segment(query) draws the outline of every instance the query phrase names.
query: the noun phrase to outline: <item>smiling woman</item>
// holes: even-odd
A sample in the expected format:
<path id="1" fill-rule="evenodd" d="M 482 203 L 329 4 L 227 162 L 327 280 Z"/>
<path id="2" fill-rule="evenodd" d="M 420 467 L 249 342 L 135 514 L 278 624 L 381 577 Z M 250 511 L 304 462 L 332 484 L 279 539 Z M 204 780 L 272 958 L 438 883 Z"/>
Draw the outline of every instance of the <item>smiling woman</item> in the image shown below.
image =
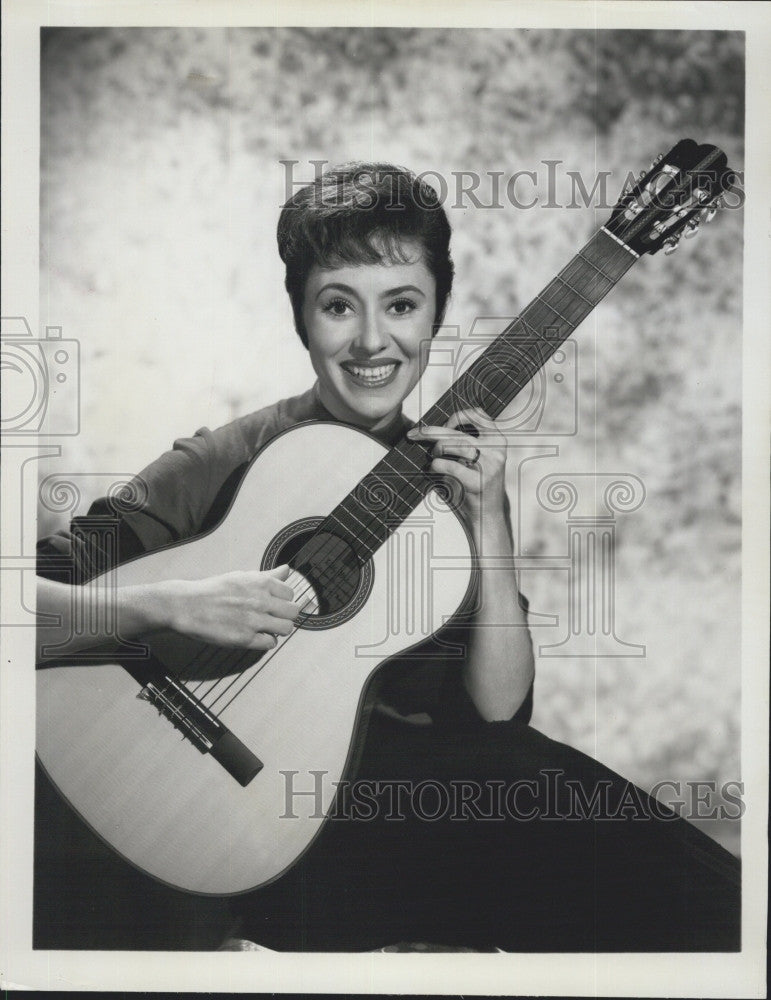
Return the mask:
<path id="1" fill-rule="evenodd" d="M 297 330 L 308 350 L 319 381 L 320 399 L 334 416 L 374 431 L 391 421 L 425 369 L 431 335 L 443 318 L 452 284 L 453 268 L 449 251 L 450 227 L 433 188 L 409 174 L 384 164 L 361 164 L 329 170 L 319 181 L 300 190 L 285 205 L 278 224 L 279 253 L 286 266 L 286 285 L 292 304 Z"/>
<path id="2" fill-rule="evenodd" d="M 430 188 L 406 170 L 382 164 L 356 164 L 330 171 L 296 194 L 283 209 L 277 236 L 298 333 L 308 349 L 318 382 L 306 392 L 177 443 L 140 475 L 143 505 L 120 518 L 116 559 L 100 545 L 96 516 L 113 509 L 102 500 L 64 536 L 41 543 L 39 609 L 59 617 L 69 636 L 75 585 L 113 562 L 140 556 L 172 545 L 168 571 L 137 582 L 138 560 L 116 572 L 116 591 L 81 590 L 80 612 L 104 624 L 107 600 L 116 600 L 122 639 L 143 638 L 164 662 L 169 632 L 188 640 L 179 672 L 146 679 L 140 693 L 178 726 L 193 715 L 207 767 L 212 757 L 232 768 L 224 777 L 214 765 L 201 795 L 189 794 L 181 778 L 163 786 L 193 827 L 209 808 L 216 818 L 212 844 L 223 844 L 223 813 L 235 847 L 240 845 L 238 800 L 278 786 L 285 798 L 269 800 L 270 820 L 281 818 L 253 848 L 254 857 L 279 856 L 272 874 L 224 892 L 257 887 L 231 904 L 243 937 L 284 950 L 364 950 L 413 939 L 458 947 L 520 951 L 736 950 L 739 946 L 739 878 L 735 859 L 664 807 L 592 759 L 530 728 L 534 665 L 525 600 L 519 593 L 505 484 L 506 440 L 482 408 L 460 405 L 445 424 L 411 425 L 401 406 L 422 375 L 432 333 L 443 318 L 453 278 L 447 217 Z M 203 682 L 238 684 L 263 692 L 251 711 L 228 715 L 200 693 Z M 120 909 L 128 947 L 135 946 L 146 917 L 136 886 L 102 905 Z M 292 857 L 300 800 L 315 814 L 317 796 L 330 818 Z M 337 593 L 350 576 L 350 595 L 331 610 L 308 605 L 308 579 Z M 323 789 L 329 743 L 347 767 L 335 798 Z M 446 577 L 463 584 L 445 620 L 432 604 Z M 183 770 L 200 758 L 173 735 L 163 767 L 178 756 Z M 405 535 L 396 535 L 394 508 L 403 501 L 419 512 Z M 56 884 L 38 882 L 38 913 L 55 905 Z M 256 523 L 268 540 L 261 562 L 246 527 Z M 105 947 L 97 926 L 82 931 L 80 947 Z M 429 546 L 439 568 L 421 576 L 418 554 Z M 293 655 L 318 638 L 308 662 L 280 655 L 290 638 Z M 283 479 L 273 456 L 290 456 L 296 480 Z M 232 736 L 247 733 L 259 744 L 259 759 Z M 81 645 L 105 643 L 105 628 L 81 635 Z M 246 808 L 242 840 L 257 824 L 255 806 Z M 440 549 L 442 516 L 457 548 Z M 194 546 L 207 537 L 211 563 L 202 563 Z M 234 514 L 243 493 L 248 514 L 243 527 Z M 224 845 L 226 877 L 234 866 L 230 840 Z M 338 731 L 349 708 L 356 733 Z M 298 424 L 331 423 L 330 436 Z M 149 855 L 169 846 L 160 834 Z M 144 819 L 134 839 L 148 838 Z M 38 946 L 58 947 L 55 935 Z M 380 479 L 367 478 L 376 461 Z M 149 946 L 175 947 L 167 938 Z"/>
<path id="3" fill-rule="evenodd" d="M 357 266 L 323 267 L 315 265 L 308 276 L 303 307 L 303 316 L 311 362 L 318 377 L 320 399 L 335 417 L 375 431 L 391 422 L 400 410 L 402 402 L 416 385 L 427 363 L 428 349 L 435 320 L 436 281 L 424 262 L 421 244 L 410 242 L 402 247 L 409 260 L 405 263 L 385 261 L 379 268 Z"/>

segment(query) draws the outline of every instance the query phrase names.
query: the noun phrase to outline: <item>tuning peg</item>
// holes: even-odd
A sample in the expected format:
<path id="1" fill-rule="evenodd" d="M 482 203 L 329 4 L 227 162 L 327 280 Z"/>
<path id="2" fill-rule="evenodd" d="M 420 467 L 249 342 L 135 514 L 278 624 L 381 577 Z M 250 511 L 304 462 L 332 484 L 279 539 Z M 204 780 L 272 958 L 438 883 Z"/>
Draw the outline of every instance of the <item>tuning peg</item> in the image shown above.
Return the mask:
<path id="1" fill-rule="evenodd" d="M 658 166 L 659 162 L 660 164 L 664 158 L 664 154 L 661 153 L 653 160 L 651 166 L 651 170 Z"/>
<path id="2" fill-rule="evenodd" d="M 690 239 L 696 236 L 700 225 L 700 220 L 697 218 L 692 218 L 687 222 L 684 232 L 684 236 L 686 239 Z"/>
<path id="3" fill-rule="evenodd" d="M 713 220 L 720 206 L 716 201 L 710 205 L 703 208 L 699 214 L 702 222 L 709 223 Z"/>
<path id="4" fill-rule="evenodd" d="M 679 237 L 670 237 L 665 240 L 663 246 L 665 255 L 670 255 L 675 252 L 678 246 L 679 242 Z"/>

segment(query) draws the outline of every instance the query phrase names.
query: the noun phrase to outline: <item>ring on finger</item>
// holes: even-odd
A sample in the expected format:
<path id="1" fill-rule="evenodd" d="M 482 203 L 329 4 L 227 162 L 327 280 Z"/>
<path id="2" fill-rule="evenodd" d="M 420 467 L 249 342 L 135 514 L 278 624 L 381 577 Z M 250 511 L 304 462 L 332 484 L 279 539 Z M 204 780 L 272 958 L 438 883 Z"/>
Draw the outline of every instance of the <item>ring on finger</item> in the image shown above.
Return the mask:
<path id="1" fill-rule="evenodd" d="M 476 445 L 474 457 L 468 458 L 461 456 L 456 456 L 455 460 L 459 462 L 468 468 L 472 468 L 476 466 L 481 454 L 480 448 Z"/>
<path id="2" fill-rule="evenodd" d="M 469 467 L 473 466 L 477 464 L 481 455 L 481 449 L 476 445 L 474 449 L 474 456 L 470 459 L 460 455 L 448 455 L 443 442 L 437 442 L 435 446 L 434 453 L 435 457 L 446 457 L 465 465 Z"/>

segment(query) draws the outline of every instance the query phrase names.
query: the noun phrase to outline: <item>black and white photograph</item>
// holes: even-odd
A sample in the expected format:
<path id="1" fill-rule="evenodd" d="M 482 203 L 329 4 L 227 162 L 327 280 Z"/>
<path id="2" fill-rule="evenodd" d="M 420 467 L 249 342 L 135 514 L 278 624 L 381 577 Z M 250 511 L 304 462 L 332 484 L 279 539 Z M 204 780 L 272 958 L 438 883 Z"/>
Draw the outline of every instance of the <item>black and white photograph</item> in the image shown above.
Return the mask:
<path id="1" fill-rule="evenodd" d="M 0 948 L 5 988 L 714 996 L 764 996 L 767 898 L 769 130 L 761 107 L 771 29 L 768 4 L 365 4 L 306 5 L 33 3 L 5 0 L 3 37 L 2 570 L 2 780 L 4 896 Z"/>

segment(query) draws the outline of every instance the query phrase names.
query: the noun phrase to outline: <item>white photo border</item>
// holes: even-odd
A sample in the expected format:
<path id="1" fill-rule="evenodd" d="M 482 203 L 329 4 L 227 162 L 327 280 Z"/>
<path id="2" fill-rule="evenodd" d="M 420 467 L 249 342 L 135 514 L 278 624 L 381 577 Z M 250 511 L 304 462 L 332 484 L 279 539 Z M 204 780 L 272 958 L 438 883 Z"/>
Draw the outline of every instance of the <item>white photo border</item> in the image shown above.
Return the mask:
<path id="1" fill-rule="evenodd" d="M 596 996 L 765 996 L 768 747 L 768 484 L 770 264 L 768 240 L 771 150 L 767 108 L 771 46 L 771 7 L 768 3 L 568 2 L 531 3 L 488 0 L 413 3 L 405 0 L 285 2 L 198 0 L 79 2 L 3 0 L 3 132 L 2 315 L 26 315 L 33 330 L 38 329 L 39 115 L 39 28 L 66 25 L 203 26 L 330 24 L 495 27 L 674 28 L 746 31 L 747 117 L 744 309 L 742 757 L 746 810 L 743 826 L 743 948 L 741 954 L 483 955 L 209 953 L 41 952 L 31 950 L 34 722 L 33 636 L 18 628 L 3 637 L 3 663 L 0 672 L 0 814 L 4 817 L 0 853 L 0 975 L 4 989 L 84 990 L 261 991 L 278 992 L 532 994 Z M 3 526 L 22 519 L 21 497 L 3 493 Z M 34 518 L 24 529 L 34 534 Z"/>

